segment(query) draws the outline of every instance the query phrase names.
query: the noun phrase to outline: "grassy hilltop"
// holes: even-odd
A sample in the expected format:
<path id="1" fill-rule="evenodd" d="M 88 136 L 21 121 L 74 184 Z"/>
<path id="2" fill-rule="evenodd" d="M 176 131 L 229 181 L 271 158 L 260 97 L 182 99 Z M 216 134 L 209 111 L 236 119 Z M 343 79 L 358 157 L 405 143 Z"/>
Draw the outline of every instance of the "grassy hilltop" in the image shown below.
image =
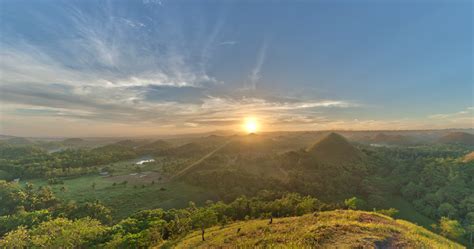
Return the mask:
<path id="1" fill-rule="evenodd" d="M 344 210 L 336 210 L 316 213 L 297 217 L 282 218 L 274 219 L 271 225 L 268 220 L 254 220 L 237 222 L 223 227 L 217 226 L 207 229 L 205 238 L 202 242 L 200 231 L 196 231 L 173 243 L 162 244 L 157 247 L 190 248 L 226 248 L 237 247 L 242 248 L 265 247 L 306 248 L 310 247 L 335 248 L 464 248 L 464 247 L 441 236 L 435 234 L 421 227 L 406 221 L 393 219 L 387 216 L 371 212 Z"/>

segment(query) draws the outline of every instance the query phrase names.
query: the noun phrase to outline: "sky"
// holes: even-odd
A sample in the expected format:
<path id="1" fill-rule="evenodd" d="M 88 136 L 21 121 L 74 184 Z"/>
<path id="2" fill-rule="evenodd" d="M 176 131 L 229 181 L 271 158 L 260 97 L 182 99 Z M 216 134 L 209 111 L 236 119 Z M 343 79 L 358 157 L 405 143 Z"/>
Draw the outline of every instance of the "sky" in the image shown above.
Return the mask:
<path id="1" fill-rule="evenodd" d="M 24 136 L 129 136 L 189 133 L 219 130 L 239 130 L 244 119 L 251 117 L 258 120 L 261 131 L 346 129 L 355 130 L 474 128 L 473 53 L 473 2 L 468 0 L 362 1 L 340 0 L 304 1 L 156 0 L 112 1 L 0 0 L 0 134 Z"/>

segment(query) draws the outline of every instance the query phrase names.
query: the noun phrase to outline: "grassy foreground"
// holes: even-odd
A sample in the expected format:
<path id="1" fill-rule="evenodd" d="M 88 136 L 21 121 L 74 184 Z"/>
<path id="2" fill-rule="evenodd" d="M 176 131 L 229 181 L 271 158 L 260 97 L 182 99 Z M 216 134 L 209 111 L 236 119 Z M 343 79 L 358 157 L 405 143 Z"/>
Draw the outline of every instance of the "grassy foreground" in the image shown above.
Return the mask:
<path id="1" fill-rule="evenodd" d="M 252 220 L 233 223 L 223 227 L 219 226 L 213 227 L 206 230 L 206 241 L 202 241 L 200 231 L 194 232 L 177 241 L 167 243 L 157 246 L 164 248 L 168 247 L 179 248 L 252 248 L 256 247 L 263 248 L 344 248 L 465 248 L 460 245 L 445 238 L 404 220 L 398 220 L 382 215 L 370 212 L 343 210 L 337 210 L 306 215 L 299 217 L 294 217 L 274 219 L 271 225 L 268 220 Z"/>

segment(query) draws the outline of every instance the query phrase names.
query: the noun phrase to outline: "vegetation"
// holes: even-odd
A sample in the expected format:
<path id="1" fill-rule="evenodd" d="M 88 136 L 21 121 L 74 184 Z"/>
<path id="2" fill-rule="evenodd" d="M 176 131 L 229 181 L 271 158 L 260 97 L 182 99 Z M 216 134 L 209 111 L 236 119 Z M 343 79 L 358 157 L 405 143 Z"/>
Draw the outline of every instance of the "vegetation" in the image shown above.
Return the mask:
<path id="1" fill-rule="evenodd" d="M 9 247 L 15 244 L 25 247 L 78 247 L 141 248 L 155 246 L 273 246 L 281 243 L 291 247 L 322 245 L 333 243 L 342 246 L 392 246 L 423 247 L 428 241 L 434 245 L 454 248 L 458 245 L 401 220 L 393 220 L 387 217 L 412 221 L 448 238 L 471 246 L 474 230 L 474 163 L 468 159 L 474 148 L 464 143 L 432 144 L 395 142 L 395 140 L 418 141 L 410 137 L 394 135 L 374 137 L 389 141 L 387 146 L 371 145 L 362 139 L 360 144 L 350 142 L 339 134 L 332 133 L 315 136 L 310 133 L 297 133 L 293 135 L 257 135 L 225 137 L 214 136 L 171 142 L 160 140 L 154 142 L 126 140 L 99 147 L 87 147 L 88 140 L 72 139 L 63 142 L 71 147 L 57 151 L 47 151 L 42 143 L 20 140 L 0 143 L 0 178 L 8 181 L 0 181 L 0 246 Z M 317 212 L 317 225 L 303 222 L 298 216 Z M 297 228 L 285 227 L 285 220 L 301 225 Z M 327 215 L 336 221 L 326 224 L 320 220 Z M 369 213 L 345 211 L 331 211 L 340 209 L 374 211 Z M 285 234 L 292 228 L 296 236 Z M 343 221 L 351 225 L 343 227 Z"/>
<path id="2" fill-rule="evenodd" d="M 177 248 L 223 248 L 230 247 L 249 248 L 258 247 L 271 248 L 275 247 L 302 248 L 328 247 L 347 248 L 463 248 L 462 246 L 450 241 L 423 228 L 402 220 L 395 220 L 383 215 L 367 212 L 338 210 L 334 211 L 318 212 L 298 217 L 283 218 L 275 219 L 270 226 L 267 220 L 256 220 L 236 222 L 225 226 L 216 226 L 209 229 L 206 241 L 200 240 L 198 232 L 194 232 L 175 242 L 167 244 Z"/>

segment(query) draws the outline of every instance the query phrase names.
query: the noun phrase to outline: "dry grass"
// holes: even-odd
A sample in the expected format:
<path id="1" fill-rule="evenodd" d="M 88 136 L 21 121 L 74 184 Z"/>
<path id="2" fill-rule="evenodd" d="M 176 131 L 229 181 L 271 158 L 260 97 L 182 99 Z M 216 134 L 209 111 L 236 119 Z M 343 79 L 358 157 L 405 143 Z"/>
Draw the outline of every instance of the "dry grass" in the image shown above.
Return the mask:
<path id="1" fill-rule="evenodd" d="M 267 220 L 255 220 L 238 222 L 222 227 L 218 226 L 207 229 L 206 234 L 206 241 L 201 241 L 201 236 L 199 232 L 194 232 L 177 241 L 165 243 L 162 247 L 171 246 L 175 248 L 295 248 L 463 248 L 462 246 L 433 233 L 421 227 L 402 220 L 397 220 L 376 213 L 357 211 L 338 210 L 305 215 L 306 216 L 275 219 L 273 224 L 269 225 Z M 236 232 L 240 227 L 240 232 Z"/>

